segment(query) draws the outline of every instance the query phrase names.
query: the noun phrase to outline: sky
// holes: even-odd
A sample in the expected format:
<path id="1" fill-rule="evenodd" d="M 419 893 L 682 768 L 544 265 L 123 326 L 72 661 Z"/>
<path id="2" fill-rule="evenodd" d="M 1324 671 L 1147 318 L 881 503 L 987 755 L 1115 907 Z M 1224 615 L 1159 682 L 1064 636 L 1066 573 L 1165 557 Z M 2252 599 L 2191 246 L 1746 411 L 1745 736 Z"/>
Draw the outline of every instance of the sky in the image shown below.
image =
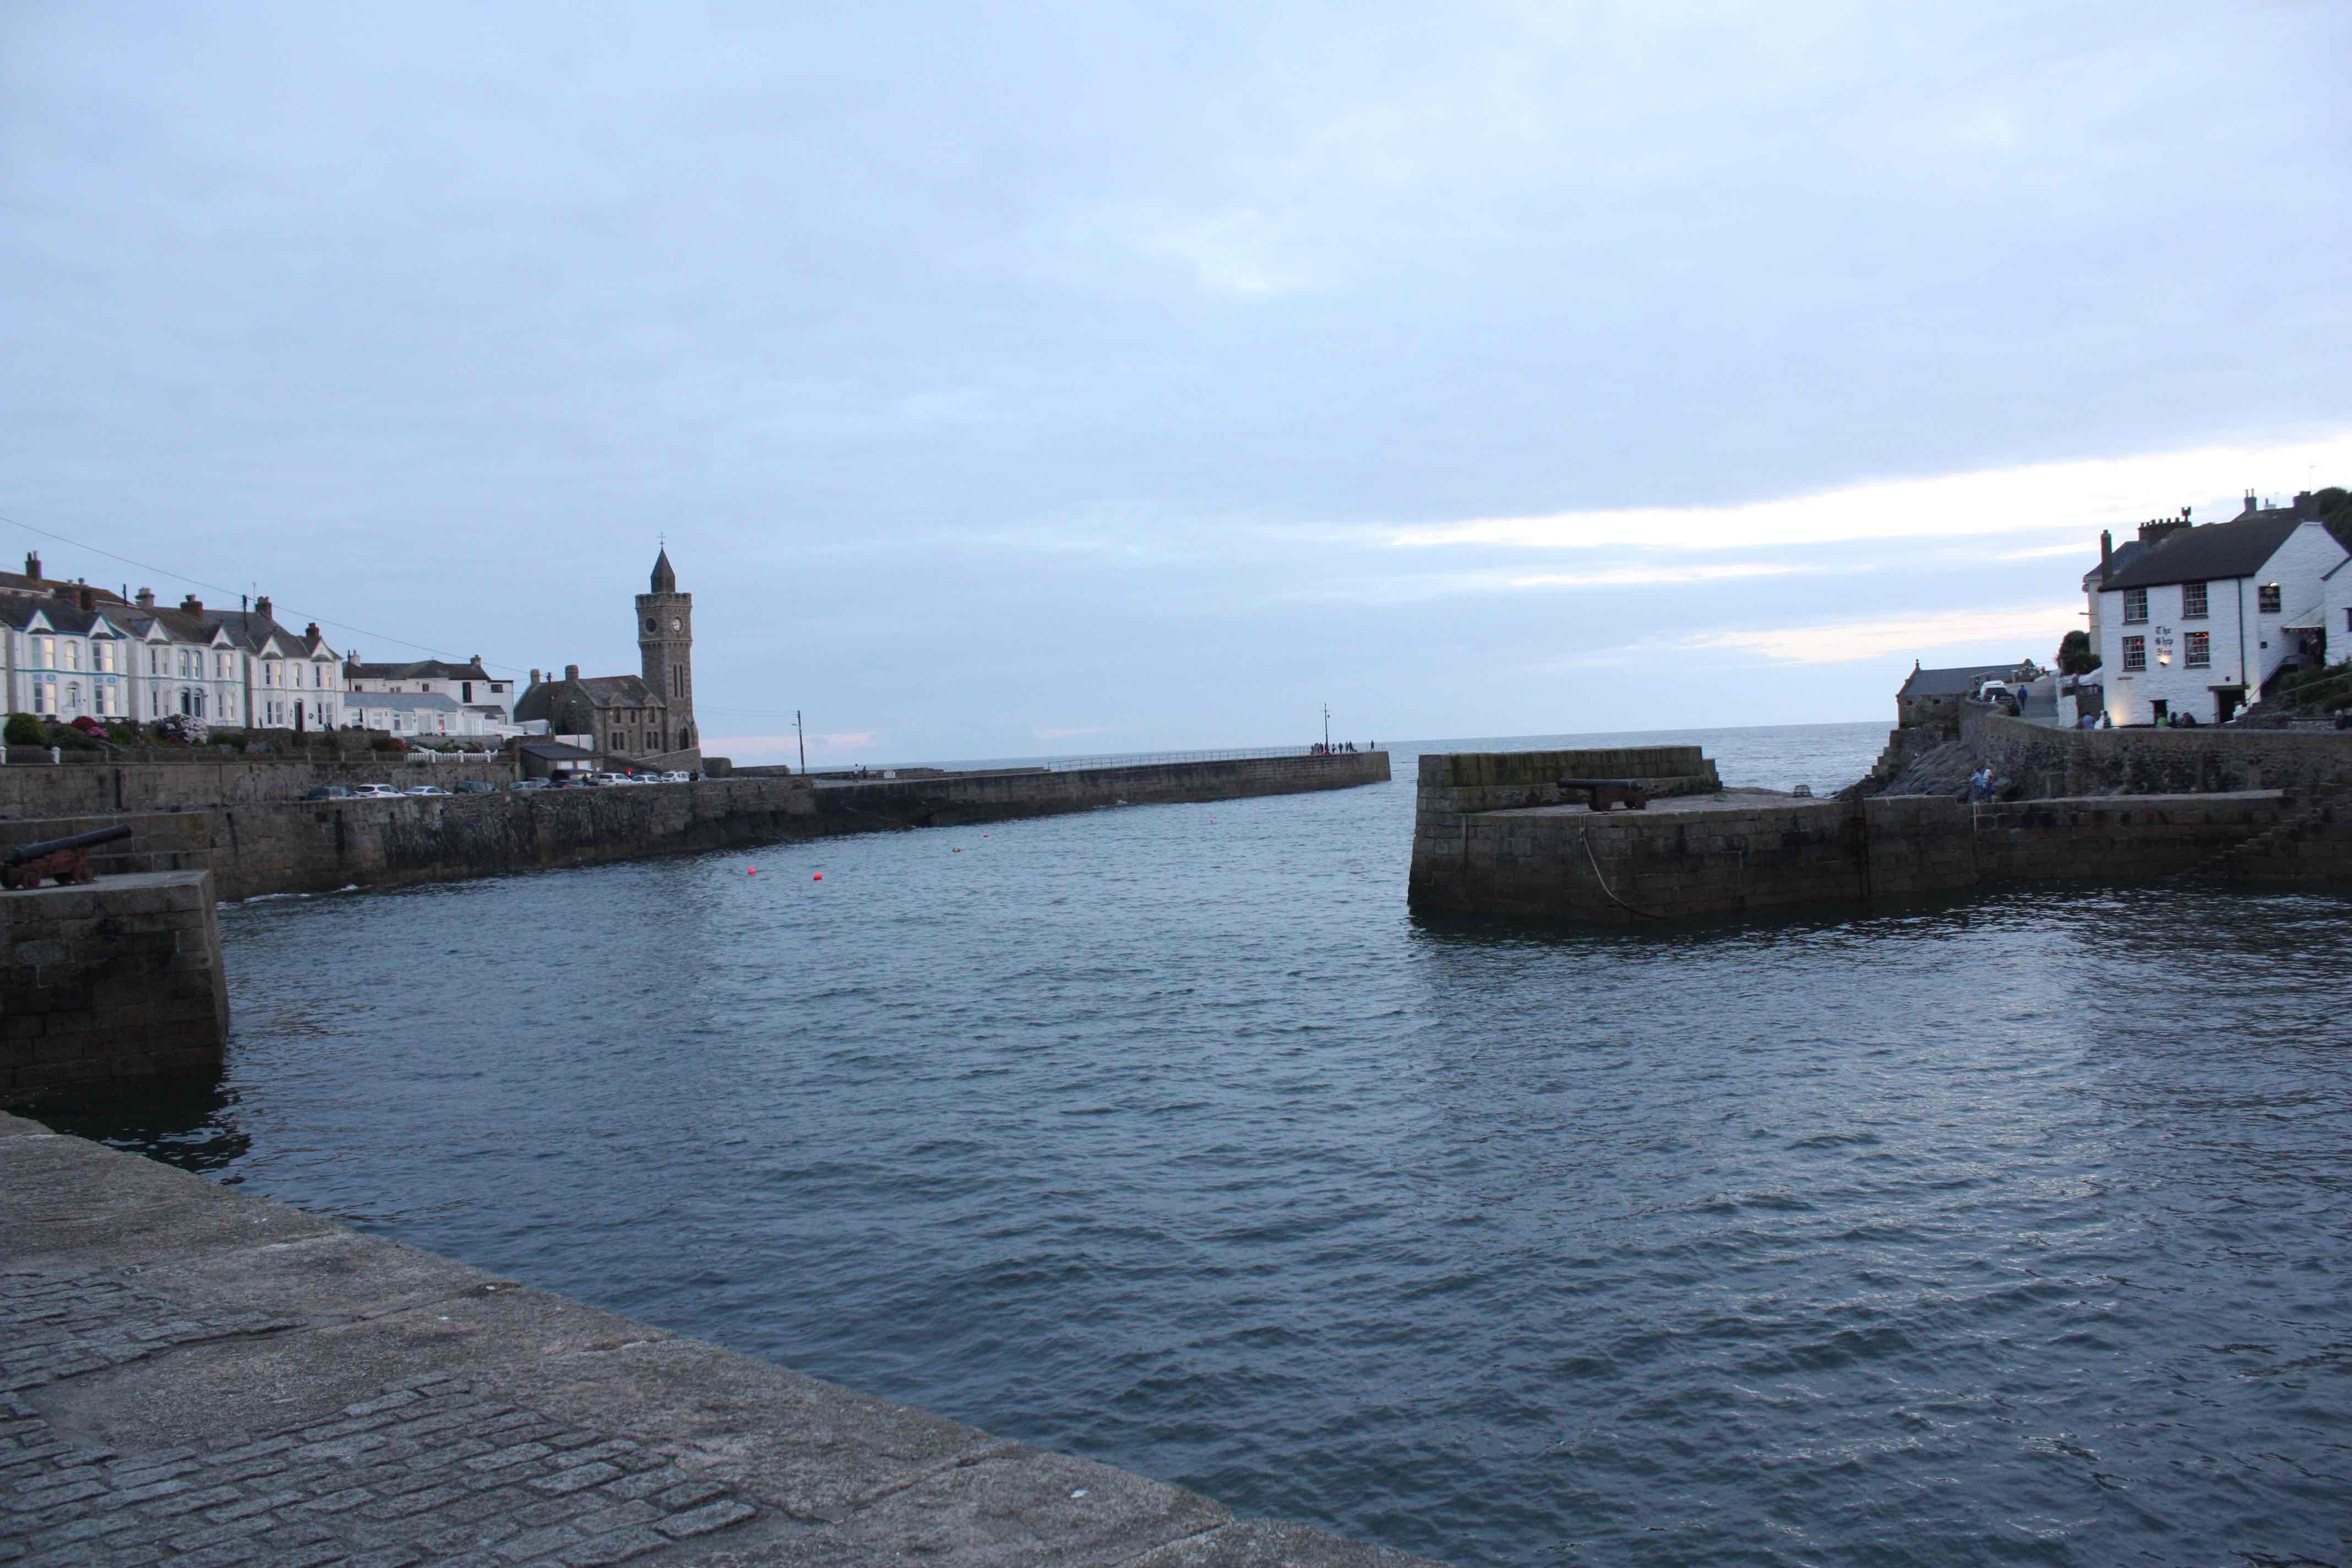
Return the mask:
<path id="1" fill-rule="evenodd" d="M 817 761 L 887 761 L 1278 744 L 1334 733 L 1359 741 L 1884 719 L 1909 667 L 2053 656 L 2104 529 L 2352 479 L 2350 7 L 2340 4 L 1586 5 L 889 5 L 16 4 L 0 13 L 0 561 L 37 547 L 49 573 L 177 595 L 259 592 L 372 659 L 479 653 L 495 667 L 635 671 L 632 601 L 664 542 L 695 605 L 697 708 L 711 753 L 787 759 L 800 710 Z"/>

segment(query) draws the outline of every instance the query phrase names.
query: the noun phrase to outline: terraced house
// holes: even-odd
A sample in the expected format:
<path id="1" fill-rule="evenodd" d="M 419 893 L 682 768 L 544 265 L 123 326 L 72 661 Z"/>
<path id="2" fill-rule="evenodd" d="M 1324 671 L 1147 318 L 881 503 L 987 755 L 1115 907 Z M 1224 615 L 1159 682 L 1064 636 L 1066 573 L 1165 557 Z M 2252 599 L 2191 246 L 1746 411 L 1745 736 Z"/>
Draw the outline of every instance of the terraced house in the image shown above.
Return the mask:
<path id="1" fill-rule="evenodd" d="M 338 728 L 344 722 L 342 662 L 314 623 L 299 635 L 275 622 L 267 596 L 238 611 L 211 610 L 193 595 L 166 609 L 144 588 L 131 600 L 81 584 L 58 584 L 71 593 L 39 597 L 0 584 L 0 684 L 6 708 L 69 722 L 78 718 L 145 722 L 179 713 L 218 726 L 305 730 Z"/>

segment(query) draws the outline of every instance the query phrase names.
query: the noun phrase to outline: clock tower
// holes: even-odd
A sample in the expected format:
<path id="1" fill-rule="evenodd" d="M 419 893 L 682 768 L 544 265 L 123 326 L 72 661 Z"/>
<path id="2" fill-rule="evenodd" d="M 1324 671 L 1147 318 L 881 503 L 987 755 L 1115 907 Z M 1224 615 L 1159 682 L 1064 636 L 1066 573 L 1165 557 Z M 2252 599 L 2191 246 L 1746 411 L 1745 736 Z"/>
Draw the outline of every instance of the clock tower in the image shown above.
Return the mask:
<path id="1" fill-rule="evenodd" d="M 700 736 L 693 714 L 691 595 L 677 592 L 675 572 L 663 547 L 652 570 L 649 592 L 635 596 L 644 681 L 667 705 L 667 721 L 657 752 L 679 752 L 698 749 Z"/>

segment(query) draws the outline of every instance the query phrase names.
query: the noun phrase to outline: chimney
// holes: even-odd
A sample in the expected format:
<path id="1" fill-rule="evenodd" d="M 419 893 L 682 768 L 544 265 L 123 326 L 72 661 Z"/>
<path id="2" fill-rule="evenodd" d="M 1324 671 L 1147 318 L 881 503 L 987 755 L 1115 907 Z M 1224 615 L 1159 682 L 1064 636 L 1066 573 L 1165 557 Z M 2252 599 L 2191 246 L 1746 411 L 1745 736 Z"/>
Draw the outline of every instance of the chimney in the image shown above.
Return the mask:
<path id="1" fill-rule="evenodd" d="M 41 563 L 37 552 L 28 552 L 26 560 L 25 574 L 29 578 L 39 579 L 43 576 Z"/>
<path id="2" fill-rule="evenodd" d="M 2297 520 L 2315 519 L 2318 515 L 2317 505 L 2313 491 L 2306 490 L 2296 493 L 2294 501 L 2294 515 Z"/>
<path id="3" fill-rule="evenodd" d="M 2260 510 L 2256 493 L 2249 489 L 2244 494 L 2244 515 L 2250 515 Z"/>
<path id="4" fill-rule="evenodd" d="M 2101 535 L 2101 573 L 2103 576 L 2109 568 L 2113 549 L 2111 531 L 2103 530 Z"/>
<path id="5" fill-rule="evenodd" d="M 79 586 L 76 596 L 79 608 L 85 612 L 94 612 L 96 607 L 96 595 L 94 590 L 85 584 Z"/>
<path id="6" fill-rule="evenodd" d="M 261 595 L 254 601 L 253 611 L 264 619 L 271 618 L 272 605 L 270 598 L 266 595 Z"/>
<path id="7" fill-rule="evenodd" d="M 203 602 L 191 593 L 184 596 L 180 609 L 188 614 L 201 616 L 205 611 Z"/>
<path id="8" fill-rule="evenodd" d="M 574 664 L 565 666 L 565 680 L 576 682 L 580 679 L 580 667 Z"/>
<path id="9" fill-rule="evenodd" d="M 2188 530 L 2191 525 L 2185 521 L 2174 519 L 2157 519 L 2142 524 L 2138 530 L 2138 536 L 2143 544 L 2155 545 L 2173 535 Z"/>
<path id="10" fill-rule="evenodd" d="M 151 587 L 142 586 L 136 595 L 134 602 L 142 608 L 152 609 L 156 602 L 153 592 Z"/>
<path id="11" fill-rule="evenodd" d="M 541 683 L 541 671 L 535 667 L 530 670 L 530 684 L 534 687 Z"/>
<path id="12" fill-rule="evenodd" d="M 307 624 L 304 635 L 307 639 L 314 641 L 322 640 L 322 633 L 319 624 L 314 621 Z"/>
<path id="13" fill-rule="evenodd" d="M 481 667 L 483 662 L 481 654 L 476 653 L 471 655 L 469 662 L 476 667 Z"/>

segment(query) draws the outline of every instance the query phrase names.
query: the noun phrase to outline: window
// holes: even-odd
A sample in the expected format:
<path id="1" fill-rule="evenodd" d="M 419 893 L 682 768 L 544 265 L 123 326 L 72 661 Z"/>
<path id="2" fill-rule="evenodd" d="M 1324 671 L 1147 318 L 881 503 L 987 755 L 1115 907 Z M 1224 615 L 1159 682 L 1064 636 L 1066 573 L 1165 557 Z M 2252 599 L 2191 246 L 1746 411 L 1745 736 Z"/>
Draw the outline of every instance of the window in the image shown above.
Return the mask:
<path id="1" fill-rule="evenodd" d="M 2278 584 L 2262 584 L 2258 589 L 2258 613 L 2279 614 L 2282 608 L 2282 589 Z"/>
<path id="2" fill-rule="evenodd" d="M 56 664 L 56 640 L 54 637 L 42 636 L 33 638 L 34 662 L 37 668 L 54 668 Z"/>
<path id="3" fill-rule="evenodd" d="M 2189 668 L 2210 668 L 2210 633 L 2198 631 L 2185 633 L 2185 665 Z"/>
<path id="4" fill-rule="evenodd" d="M 32 688 L 34 711 L 37 714 L 54 714 L 56 710 L 56 687 L 45 681 L 37 681 Z"/>
<path id="5" fill-rule="evenodd" d="M 65 647 L 66 663 L 65 667 L 69 669 L 79 670 L 81 667 L 81 645 L 77 641 L 68 641 Z"/>
<path id="6" fill-rule="evenodd" d="M 113 643 L 110 640 L 101 639 L 93 641 L 91 650 L 91 667 L 95 671 L 110 672 L 117 668 Z"/>
<path id="7" fill-rule="evenodd" d="M 2147 589 L 2128 589 L 2124 592 L 2124 619 L 2126 624 L 2144 623 L 2148 619 Z"/>
<path id="8" fill-rule="evenodd" d="M 150 656 L 149 662 L 151 675 L 161 675 L 163 671 L 163 649 L 152 646 L 148 650 Z"/>
<path id="9" fill-rule="evenodd" d="M 110 684 L 98 686 L 94 693 L 96 712 L 102 716 L 119 716 L 118 690 Z"/>
<path id="10" fill-rule="evenodd" d="M 2186 584 L 2182 588 L 2182 616 L 2184 619 L 2196 619 L 2208 618 L 2209 613 L 2208 584 L 2200 582 Z"/>
<path id="11" fill-rule="evenodd" d="M 2122 658 L 2123 668 L 2126 671 L 2141 671 L 2147 668 L 2146 637 L 2126 637 L 2122 639 Z"/>
<path id="12" fill-rule="evenodd" d="M 224 652 L 216 655 L 216 677 L 224 679 L 230 679 L 234 673 L 232 655 Z"/>

